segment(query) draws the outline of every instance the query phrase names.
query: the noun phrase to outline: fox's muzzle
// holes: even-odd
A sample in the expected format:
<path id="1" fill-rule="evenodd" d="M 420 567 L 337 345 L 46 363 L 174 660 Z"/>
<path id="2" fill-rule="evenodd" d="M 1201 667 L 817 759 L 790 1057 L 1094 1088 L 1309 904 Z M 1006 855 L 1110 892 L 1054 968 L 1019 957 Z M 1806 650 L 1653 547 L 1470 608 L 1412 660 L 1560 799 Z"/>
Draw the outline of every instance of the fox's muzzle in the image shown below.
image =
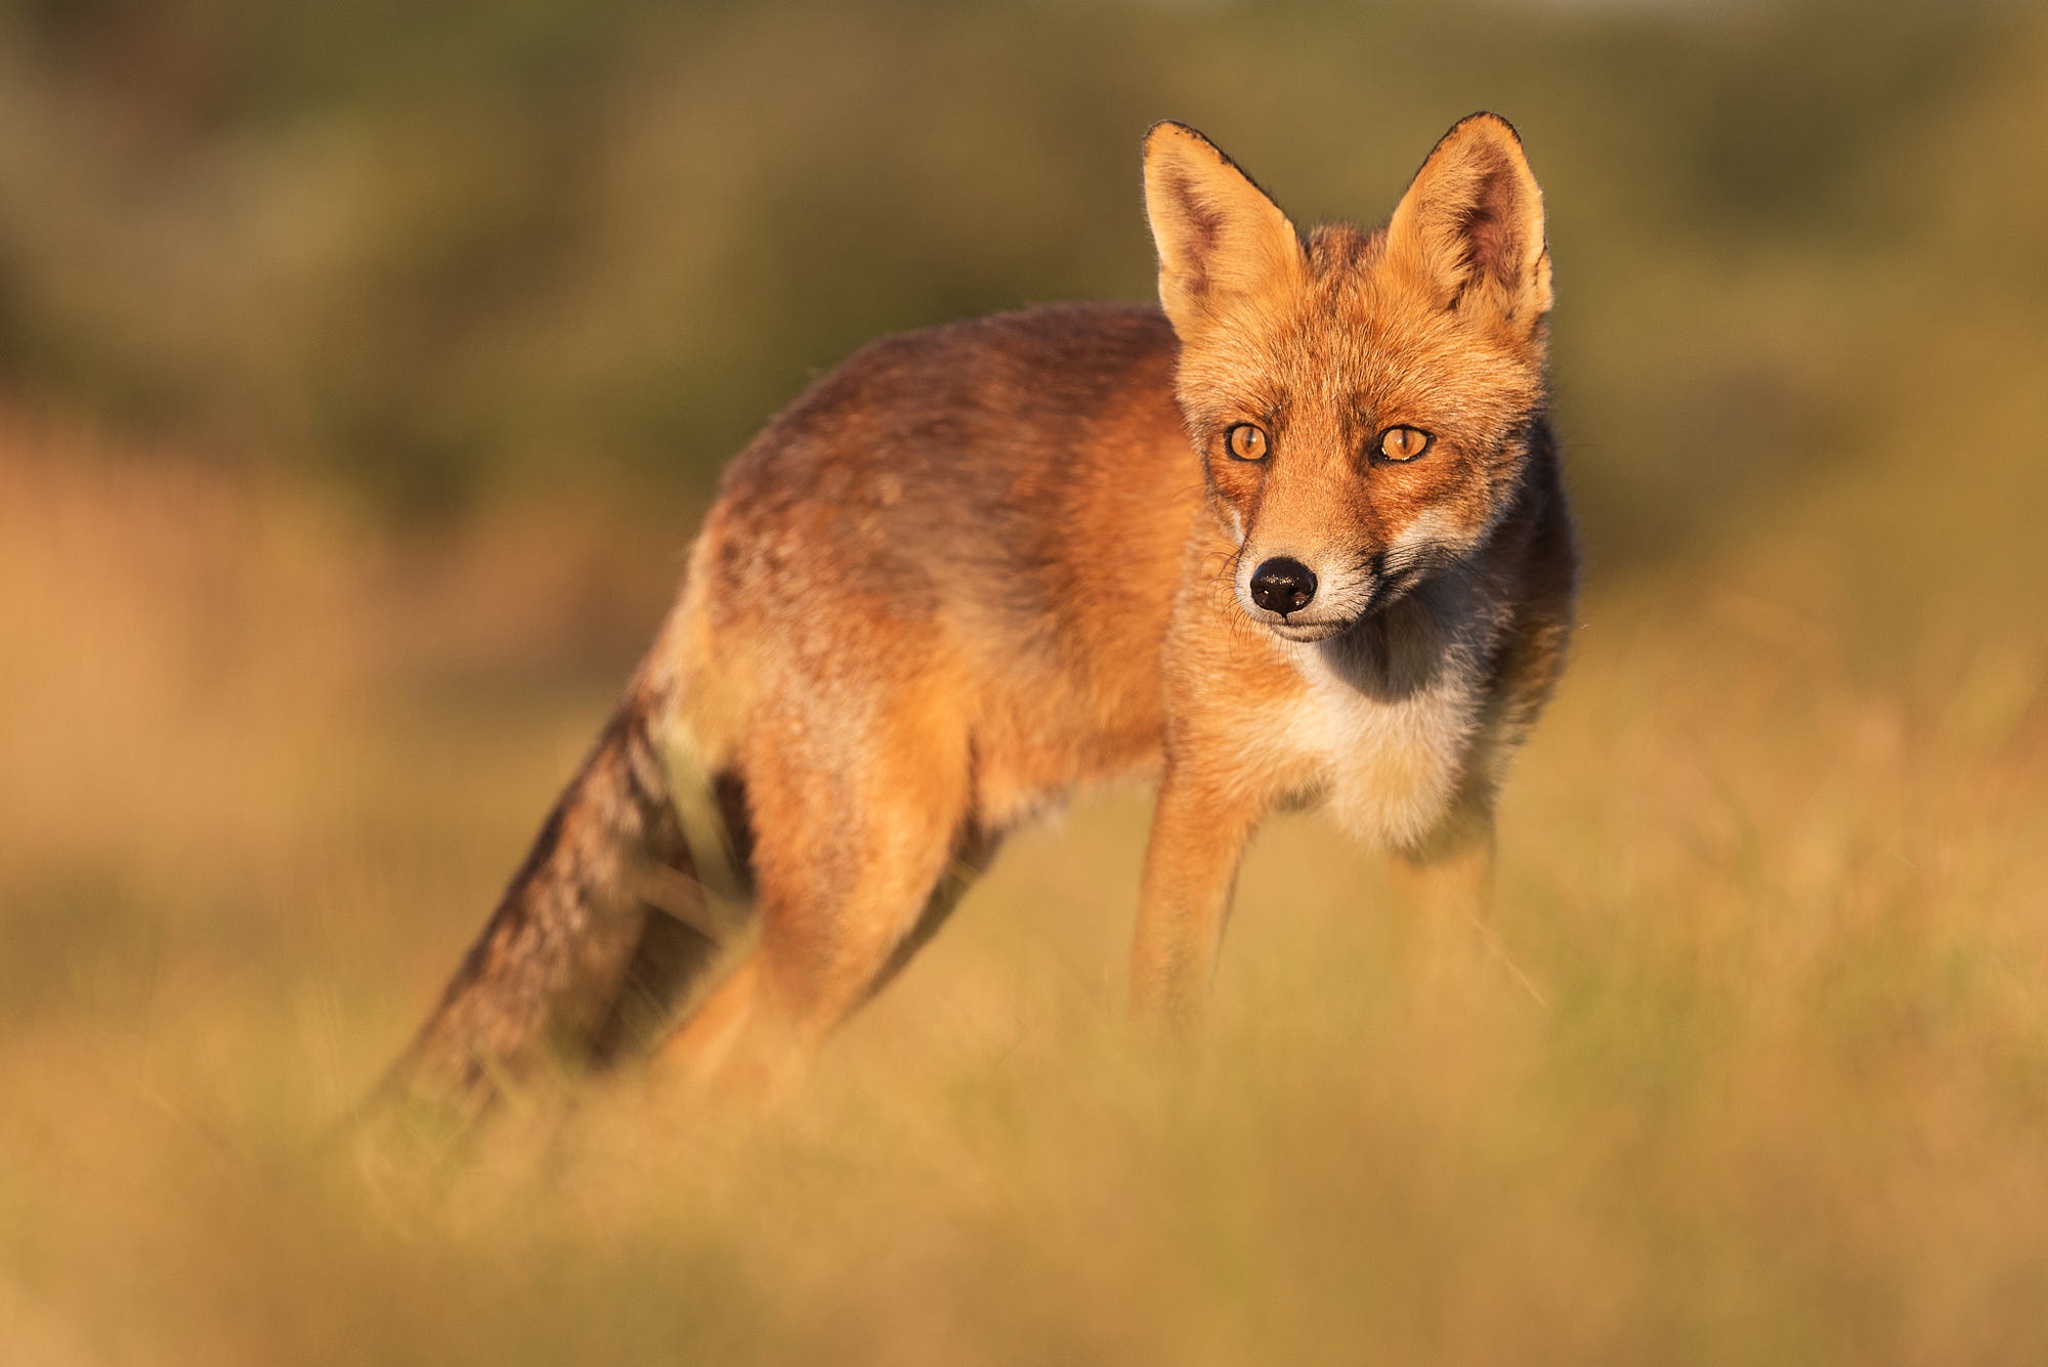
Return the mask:
<path id="1" fill-rule="evenodd" d="M 1249 583 L 1250 596 L 1257 606 L 1285 617 L 1306 608 L 1314 599 L 1317 588 L 1317 576 L 1306 566 L 1290 557 L 1276 557 L 1259 564 Z"/>
<path id="2" fill-rule="evenodd" d="M 1246 615 L 1284 640 L 1308 643 L 1337 635 L 1385 604 L 1391 589 L 1397 594 L 1402 585 L 1382 572 L 1378 555 L 1365 558 L 1363 563 L 1324 564 L 1322 574 L 1294 555 L 1280 554 L 1258 559 L 1248 573 L 1240 568 L 1236 589 L 1239 602 Z"/>

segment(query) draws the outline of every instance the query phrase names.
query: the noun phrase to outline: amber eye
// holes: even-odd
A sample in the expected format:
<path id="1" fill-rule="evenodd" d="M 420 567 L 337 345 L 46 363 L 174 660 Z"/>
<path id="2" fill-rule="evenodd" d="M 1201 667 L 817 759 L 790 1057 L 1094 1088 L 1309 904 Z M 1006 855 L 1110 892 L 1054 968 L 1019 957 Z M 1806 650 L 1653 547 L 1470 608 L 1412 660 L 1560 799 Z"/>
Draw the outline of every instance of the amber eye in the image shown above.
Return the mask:
<path id="1" fill-rule="evenodd" d="M 1268 441 L 1265 432 L 1254 424 L 1241 424 L 1231 428 L 1227 434 L 1227 447 L 1230 455 L 1236 459 L 1253 462 L 1263 460 L 1268 453 Z"/>
<path id="2" fill-rule="evenodd" d="M 1377 452 L 1383 459 L 1399 462 L 1411 461 L 1423 454 L 1429 447 L 1433 439 L 1431 435 L 1413 427 L 1397 426 L 1383 431 L 1378 440 Z"/>

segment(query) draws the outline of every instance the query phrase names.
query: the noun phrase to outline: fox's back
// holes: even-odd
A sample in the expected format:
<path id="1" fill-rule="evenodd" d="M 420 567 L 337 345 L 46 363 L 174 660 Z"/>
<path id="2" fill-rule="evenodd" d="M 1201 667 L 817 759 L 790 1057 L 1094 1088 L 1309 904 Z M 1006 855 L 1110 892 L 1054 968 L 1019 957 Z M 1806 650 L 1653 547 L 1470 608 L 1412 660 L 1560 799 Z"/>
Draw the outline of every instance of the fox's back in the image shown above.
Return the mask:
<path id="1" fill-rule="evenodd" d="M 974 739 L 980 804 L 991 817 L 1026 807 L 1083 779 L 1126 772 L 1154 757 L 1161 725 L 1160 651 L 1204 485 L 1172 394 L 1175 337 L 1159 310 L 1139 305 L 1052 306 L 930 329 L 876 342 L 828 374 L 764 430 L 730 468 L 692 561 L 688 617 L 718 668 L 720 689 L 746 691 L 716 710 L 735 719 L 797 709 L 830 727 L 832 710 L 864 708 L 881 688 L 924 690 L 935 713 L 956 714 Z M 746 739 L 706 717 L 697 722 L 713 759 Z"/>

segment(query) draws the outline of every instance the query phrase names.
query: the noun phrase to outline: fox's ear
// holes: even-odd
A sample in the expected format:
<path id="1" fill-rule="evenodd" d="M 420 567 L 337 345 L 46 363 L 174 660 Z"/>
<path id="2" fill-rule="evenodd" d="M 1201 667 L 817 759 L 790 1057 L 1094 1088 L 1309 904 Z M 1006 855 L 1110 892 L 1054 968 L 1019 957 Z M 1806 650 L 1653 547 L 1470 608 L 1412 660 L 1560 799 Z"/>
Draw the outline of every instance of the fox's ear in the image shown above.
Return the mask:
<path id="1" fill-rule="evenodd" d="M 1153 125 L 1144 144 L 1144 177 L 1147 213 L 1160 261 L 1159 288 L 1161 303 L 1177 334 L 1187 340 L 1229 304 L 1284 290 L 1300 282 L 1307 262 L 1297 232 L 1281 208 L 1199 132 L 1171 121 Z"/>
<path id="2" fill-rule="evenodd" d="M 1440 304 L 1522 332 L 1534 326 L 1552 306 L 1551 275 L 1540 192 L 1514 128 L 1496 114 L 1477 113 L 1459 122 L 1437 144 L 1394 212 L 1388 229 L 1387 259 Z"/>

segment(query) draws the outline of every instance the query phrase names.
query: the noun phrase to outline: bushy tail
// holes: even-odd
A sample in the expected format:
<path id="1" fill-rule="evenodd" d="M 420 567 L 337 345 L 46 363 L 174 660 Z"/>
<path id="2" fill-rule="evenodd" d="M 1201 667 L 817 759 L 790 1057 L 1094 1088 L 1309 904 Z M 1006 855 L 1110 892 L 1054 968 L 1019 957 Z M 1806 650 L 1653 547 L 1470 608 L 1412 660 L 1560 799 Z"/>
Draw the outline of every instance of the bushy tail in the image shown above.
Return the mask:
<path id="1" fill-rule="evenodd" d="M 536 841 L 424 1027 L 387 1076 L 375 1100 L 448 1108 L 462 1126 L 481 1116 L 504 1091 L 532 1078 L 542 1065 L 604 1066 L 645 1043 L 719 951 L 724 924 L 706 897 L 670 787 L 670 773 L 649 726 L 663 700 L 642 679 L 630 690 L 542 826 Z"/>

